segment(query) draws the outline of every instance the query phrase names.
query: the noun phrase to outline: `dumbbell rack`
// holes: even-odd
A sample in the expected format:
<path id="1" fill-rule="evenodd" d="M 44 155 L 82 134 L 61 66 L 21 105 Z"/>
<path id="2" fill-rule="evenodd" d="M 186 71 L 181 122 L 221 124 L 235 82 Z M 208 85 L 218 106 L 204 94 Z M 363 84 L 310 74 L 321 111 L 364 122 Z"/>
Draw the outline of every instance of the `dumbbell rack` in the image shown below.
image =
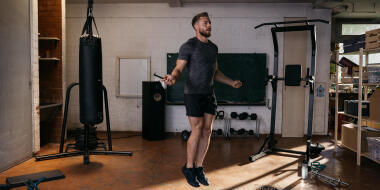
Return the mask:
<path id="1" fill-rule="evenodd" d="M 231 134 L 231 126 L 232 120 L 239 121 L 255 121 L 256 125 L 255 126 L 255 130 L 253 130 L 254 132 L 253 134 L 258 140 L 260 136 L 259 132 L 260 130 L 260 121 L 259 119 L 253 120 L 248 119 L 246 120 L 242 120 L 230 118 L 226 118 L 228 119 L 225 119 L 225 125 L 227 125 L 226 134 L 226 138 L 235 137 L 235 136 L 240 137 L 244 135 L 237 135 Z M 243 132 L 246 134 L 248 131 Z"/>
<path id="2" fill-rule="evenodd" d="M 226 116 L 228 117 L 221 117 L 223 118 L 217 117 L 215 118 L 224 121 L 224 127 L 223 134 L 227 141 L 228 139 L 229 141 L 232 136 L 241 137 L 244 135 L 237 135 L 231 134 L 230 129 L 231 131 L 231 126 L 232 120 L 241 121 L 255 121 L 256 124 L 255 129 L 253 134 L 258 140 L 260 136 L 259 134 L 260 128 L 260 120 L 258 116 L 255 120 L 247 119 L 242 120 L 238 119 L 236 119 Z M 247 132 L 245 131 L 244 133 L 246 134 Z M 243 136 L 247 136 L 249 135 L 245 135 Z"/>

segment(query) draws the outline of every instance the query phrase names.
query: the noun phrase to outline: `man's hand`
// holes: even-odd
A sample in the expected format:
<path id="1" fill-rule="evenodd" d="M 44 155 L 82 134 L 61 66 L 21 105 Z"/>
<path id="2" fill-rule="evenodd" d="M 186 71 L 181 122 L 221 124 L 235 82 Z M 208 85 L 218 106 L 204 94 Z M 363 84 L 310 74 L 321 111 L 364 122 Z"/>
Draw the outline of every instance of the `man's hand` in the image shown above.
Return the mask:
<path id="1" fill-rule="evenodd" d="M 176 82 L 175 76 L 174 78 L 172 75 L 165 75 L 162 80 L 163 82 L 169 86 L 171 86 L 175 84 Z"/>
<path id="2" fill-rule="evenodd" d="M 240 88 L 242 86 L 242 82 L 238 80 L 234 80 L 231 86 L 234 88 Z"/>

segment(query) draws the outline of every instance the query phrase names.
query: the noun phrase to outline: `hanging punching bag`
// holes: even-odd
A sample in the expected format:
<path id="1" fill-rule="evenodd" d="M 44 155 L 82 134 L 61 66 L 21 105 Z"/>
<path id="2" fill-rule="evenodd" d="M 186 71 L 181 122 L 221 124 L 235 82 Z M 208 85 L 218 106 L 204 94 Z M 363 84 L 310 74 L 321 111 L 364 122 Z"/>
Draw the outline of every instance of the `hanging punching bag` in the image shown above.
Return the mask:
<path id="1" fill-rule="evenodd" d="M 100 124 L 103 120 L 103 94 L 102 87 L 103 89 L 102 78 L 102 62 L 101 41 L 100 37 L 93 35 L 92 28 L 92 23 L 93 21 L 97 32 L 98 33 L 96 26 L 95 20 L 92 13 L 92 0 L 90 0 L 89 5 L 87 11 L 87 17 L 86 22 L 83 28 L 81 38 L 80 36 L 79 57 L 79 85 L 80 107 L 80 122 L 84 124 L 91 125 Z"/>

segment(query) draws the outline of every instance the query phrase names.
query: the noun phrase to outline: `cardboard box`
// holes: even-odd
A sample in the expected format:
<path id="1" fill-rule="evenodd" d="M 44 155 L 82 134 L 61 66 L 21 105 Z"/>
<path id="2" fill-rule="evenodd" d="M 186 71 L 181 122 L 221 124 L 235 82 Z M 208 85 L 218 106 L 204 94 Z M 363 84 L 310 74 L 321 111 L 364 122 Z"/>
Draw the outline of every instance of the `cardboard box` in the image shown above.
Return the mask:
<path id="1" fill-rule="evenodd" d="M 380 124 L 376 124 L 379 123 L 380 123 L 380 91 L 378 88 L 368 99 L 371 103 L 370 109 L 369 112 L 369 119 L 372 121 L 369 126 L 373 128 L 380 129 Z"/>
<path id="2" fill-rule="evenodd" d="M 342 127 L 341 139 L 341 143 L 345 146 L 351 149 L 356 150 L 357 140 L 356 141 L 357 134 L 356 125 L 352 124 L 343 124 Z"/>
<path id="3" fill-rule="evenodd" d="M 380 34 L 380 28 L 376 29 L 375 29 L 368 31 L 366 31 L 365 34 L 366 38 L 373 36 L 378 36 L 376 35 Z"/>
<path id="4" fill-rule="evenodd" d="M 369 127 L 376 129 L 379 129 L 380 131 L 380 122 L 378 122 L 370 120 L 365 120 L 365 118 L 362 122 L 362 124 L 364 124 Z"/>
<path id="5" fill-rule="evenodd" d="M 351 149 L 356 151 L 357 149 L 357 125 L 355 124 L 343 124 L 342 127 L 341 139 L 341 143 L 345 146 Z M 375 132 L 366 130 L 362 130 L 361 139 L 361 143 L 362 147 L 361 148 L 362 152 L 368 152 L 368 146 L 367 137 L 378 137 L 380 136 L 380 132 Z"/>

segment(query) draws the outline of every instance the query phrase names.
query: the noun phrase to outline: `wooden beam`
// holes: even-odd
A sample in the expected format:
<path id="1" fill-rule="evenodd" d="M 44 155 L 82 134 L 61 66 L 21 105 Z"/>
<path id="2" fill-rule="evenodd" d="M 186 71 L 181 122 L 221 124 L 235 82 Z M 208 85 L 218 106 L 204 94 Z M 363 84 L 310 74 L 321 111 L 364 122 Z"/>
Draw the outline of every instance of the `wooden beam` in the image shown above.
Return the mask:
<path id="1" fill-rule="evenodd" d="M 180 0 L 168 0 L 168 3 L 170 7 L 182 7 L 182 1 Z"/>

